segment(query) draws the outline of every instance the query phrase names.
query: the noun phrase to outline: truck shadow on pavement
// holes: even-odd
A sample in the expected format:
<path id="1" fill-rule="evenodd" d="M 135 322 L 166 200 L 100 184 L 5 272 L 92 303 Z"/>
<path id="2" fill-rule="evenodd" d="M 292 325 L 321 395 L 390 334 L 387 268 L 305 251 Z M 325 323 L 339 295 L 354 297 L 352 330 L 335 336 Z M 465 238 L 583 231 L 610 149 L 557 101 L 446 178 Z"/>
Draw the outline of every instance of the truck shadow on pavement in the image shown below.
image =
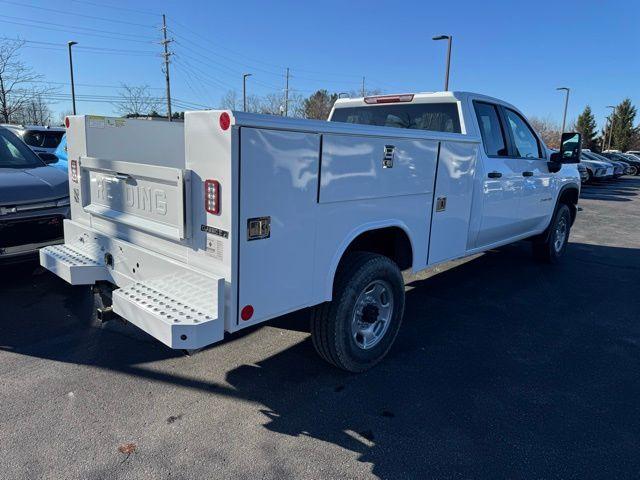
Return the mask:
<path id="1" fill-rule="evenodd" d="M 264 428 L 279 434 L 310 437 L 356 452 L 360 461 L 371 464 L 372 473 L 381 478 L 438 478 L 455 476 L 481 478 L 624 477 L 640 469 L 640 403 L 640 331 L 638 289 L 640 277 L 640 249 L 573 243 L 562 267 L 534 264 L 526 243 L 505 247 L 428 278 L 408 278 L 405 323 L 388 357 L 377 368 L 357 376 L 335 370 L 317 357 L 308 338 L 268 358 L 227 371 L 224 382 L 207 381 L 147 367 L 141 364 L 181 355 L 143 337 L 136 339 L 86 324 L 86 303 L 72 288 L 45 273 L 30 279 L 27 286 L 16 286 L 3 275 L 0 296 L 5 313 L 0 318 L 0 348 L 17 354 L 96 367 L 198 391 L 205 395 L 221 395 L 248 401 L 265 416 Z M 307 323 L 303 312 L 281 317 L 269 327 L 298 329 Z M 47 282 L 47 298 L 64 305 L 38 302 L 38 283 Z M 65 318 L 50 315 L 61 308 L 70 313 Z M 250 341 L 238 333 L 226 342 Z"/>

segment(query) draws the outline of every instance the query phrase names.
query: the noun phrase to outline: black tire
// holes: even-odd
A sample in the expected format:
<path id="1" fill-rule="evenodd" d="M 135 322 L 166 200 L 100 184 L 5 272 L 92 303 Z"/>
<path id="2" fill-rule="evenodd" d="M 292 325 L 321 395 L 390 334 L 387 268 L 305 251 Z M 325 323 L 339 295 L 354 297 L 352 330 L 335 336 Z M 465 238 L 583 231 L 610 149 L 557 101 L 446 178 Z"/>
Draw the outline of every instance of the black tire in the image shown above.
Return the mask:
<path id="1" fill-rule="evenodd" d="M 534 257 L 539 261 L 546 263 L 555 264 L 559 263 L 561 258 L 566 250 L 570 233 L 571 224 L 572 222 L 570 209 L 566 204 L 562 203 L 558 205 L 551 222 L 547 230 L 540 238 L 533 242 L 533 249 Z M 563 237 L 560 243 L 561 236 Z"/>
<path id="2" fill-rule="evenodd" d="M 369 369 L 382 360 L 392 346 L 401 325 L 405 304 L 404 282 L 398 266 L 387 257 L 367 252 L 352 252 L 342 261 L 334 282 L 333 300 L 317 306 L 313 309 L 311 316 L 311 333 L 313 345 L 320 356 L 328 362 L 341 369 L 351 372 L 362 372 Z M 374 305 L 366 305 L 368 318 L 359 323 L 353 322 L 357 304 L 362 305 L 360 300 L 368 298 L 365 290 L 372 285 L 382 285 L 382 290 L 393 298 L 387 298 L 389 317 L 386 328 L 380 333 L 378 340 L 369 347 L 359 345 L 352 325 L 367 325 L 376 326 L 382 316 Z M 364 313 L 359 317 L 364 319 Z"/>
<path id="3" fill-rule="evenodd" d="M 592 183 L 593 179 L 593 176 L 591 171 L 589 170 L 587 170 L 587 174 L 588 176 L 584 183 L 587 184 Z"/>

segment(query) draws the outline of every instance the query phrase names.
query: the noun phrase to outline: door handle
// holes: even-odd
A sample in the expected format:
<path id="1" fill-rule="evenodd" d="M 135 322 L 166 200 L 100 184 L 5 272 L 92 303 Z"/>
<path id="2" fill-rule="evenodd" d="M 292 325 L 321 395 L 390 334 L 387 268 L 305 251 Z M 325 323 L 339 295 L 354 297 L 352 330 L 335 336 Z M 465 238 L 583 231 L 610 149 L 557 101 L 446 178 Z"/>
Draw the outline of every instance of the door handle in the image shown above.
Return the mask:
<path id="1" fill-rule="evenodd" d="M 530 171 L 524 171 L 522 174 L 522 176 L 527 177 L 532 177 L 534 174 L 534 172 Z"/>
<path id="2" fill-rule="evenodd" d="M 502 177 L 502 173 L 493 171 L 495 172 L 489 172 L 488 175 L 489 178 L 500 178 Z"/>

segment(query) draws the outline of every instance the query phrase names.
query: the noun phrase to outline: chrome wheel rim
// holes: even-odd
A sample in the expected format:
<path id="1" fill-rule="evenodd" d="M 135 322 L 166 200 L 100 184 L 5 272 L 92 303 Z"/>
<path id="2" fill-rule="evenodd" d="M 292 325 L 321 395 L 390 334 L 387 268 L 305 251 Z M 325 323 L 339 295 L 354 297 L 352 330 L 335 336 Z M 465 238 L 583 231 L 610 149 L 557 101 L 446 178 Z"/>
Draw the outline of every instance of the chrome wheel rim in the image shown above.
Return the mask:
<path id="1" fill-rule="evenodd" d="M 556 226 L 554 238 L 554 247 L 556 252 L 560 252 L 564 245 L 565 244 L 568 230 L 568 226 L 566 218 L 562 217 L 558 222 Z"/>
<path id="2" fill-rule="evenodd" d="M 393 312 L 394 302 L 392 290 L 390 284 L 383 280 L 374 280 L 365 287 L 358 297 L 355 304 L 351 327 L 352 338 L 358 347 L 364 350 L 372 348 L 379 343 L 386 333 L 392 318 Z"/>

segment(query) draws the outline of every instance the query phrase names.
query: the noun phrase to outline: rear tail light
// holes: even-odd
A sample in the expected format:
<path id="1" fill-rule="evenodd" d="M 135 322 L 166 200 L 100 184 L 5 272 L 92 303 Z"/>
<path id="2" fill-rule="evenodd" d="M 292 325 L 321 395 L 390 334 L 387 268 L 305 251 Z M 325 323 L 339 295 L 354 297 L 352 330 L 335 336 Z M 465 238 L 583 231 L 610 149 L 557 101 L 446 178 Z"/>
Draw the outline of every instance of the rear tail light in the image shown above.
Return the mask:
<path id="1" fill-rule="evenodd" d="M 205 196 L 204 200 L 205 204 L 205 210 L 209 213 L 216 215 L 220 213 L 220 200 L 219 196 L 220 192 L 220 183 L 216 180 L 205 180 Z"/>
<path id="2" fill-rule="evenodd" d="M 402 94 L 400 95 L 390 95 L 370 97 L 365 97 L 364 99 L 365 103 L 370 104 L 398 103 L 405 102 L 411 102 L 415 96 L 412 94 Z"/>
<path id="3" fill-rule="evenodd" d="M 71 172 L 71 177 L 72 181 L 77 183 L 78 181 L 78 167 L 77 160 L 71 160 L 71 164 L 70 168 Z"/>

